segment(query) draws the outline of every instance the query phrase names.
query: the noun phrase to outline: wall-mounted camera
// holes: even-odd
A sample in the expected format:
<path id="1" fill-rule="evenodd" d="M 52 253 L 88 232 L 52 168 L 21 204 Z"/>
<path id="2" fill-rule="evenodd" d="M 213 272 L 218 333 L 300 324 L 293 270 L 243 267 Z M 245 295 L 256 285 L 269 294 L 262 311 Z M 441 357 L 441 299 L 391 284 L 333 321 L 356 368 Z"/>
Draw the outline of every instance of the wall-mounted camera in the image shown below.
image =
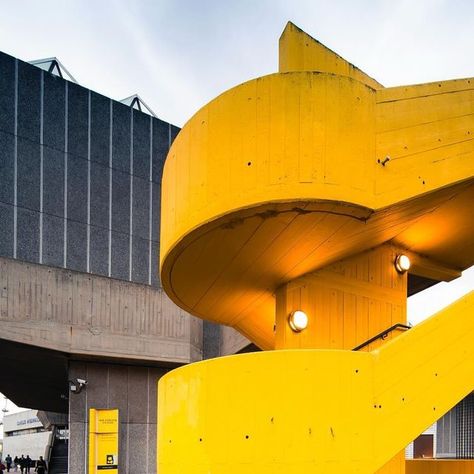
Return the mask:
<path id="1" fill-rule="evenodd" d="M 69 380 L 69 388 L 72 393 L 79 394 L 82 390 L 87 384 L 87 380 L 78 378 L 77 379 Z"/>

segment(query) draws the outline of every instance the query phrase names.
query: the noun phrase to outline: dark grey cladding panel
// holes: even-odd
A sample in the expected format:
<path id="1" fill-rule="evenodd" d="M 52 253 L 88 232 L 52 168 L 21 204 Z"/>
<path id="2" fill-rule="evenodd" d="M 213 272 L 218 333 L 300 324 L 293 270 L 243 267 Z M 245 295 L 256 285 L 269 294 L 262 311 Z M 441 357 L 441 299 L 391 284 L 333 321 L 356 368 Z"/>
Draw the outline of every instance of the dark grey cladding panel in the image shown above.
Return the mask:
<path id="1" fill-rule="evenodd" d="M 133 109 L 133 174 L 148 180 L 150 176 L 150 129 L 151 117 L 141 112 Z"/>
<path id="2" fill-rule="evenodd" d="M 0 202 L 0 255 L 7 257 L 13 257 L 13 227 L 14 223 L 13 212 L 13 206 L 6 204 Z"/>
<path id="3" fill-rule="evenodd" d="M 67 262 L 66 264 L 67 268 L 85 272 L 87 268 L 86 254 L 87 248 L 87 225 L 79 222 L 68 220 L 67 223 Z"/>
<path id="4" fill-rule="evenodd" d="M 158 119 L 153 118 L 153 129 L 152 160 L 152 180 L 157 183 L 161 183 L 161 179 L 165 160 L 168 152 L 169 147 L 170 131 L 169 124 Z"/>
<path id="5" fill-rule="evenodd" d="M 112 232 L 111 266 L 111 277 L 128 280 L 129 276 L 129 243 L 130 235 L 117 232 Z"/>
<path id="6" fill-rule="evenodd" d="M 43 111 L 43 144 L 59 150 L 65 150 L 65 81 L 62 79 L 52 74 L 44 73 Z"/>
<path id="7" fill-rule="evenodd" d="M 220 325 L 207 321 L 203 321 L 203 359 L 215 358 L 220 356 Z"/>
<path id="8" fill-rule="evenodd" d="M 149 251 L 149 242 L 151 241 L 134 236 L 132 242 L 132 280 L 136 282 L 148 284 Z"/>
<path id="9" fill-rule="evenodd" d="M 109 235 L 108 230 L 101 227 L 90 226 L 90 272 L 108 276 L 108 257 Z"/>
<path id="10" fill-rule="evenodd" d="M 40 213 L 35 211 L 18 207 L 17 210 L 17 259 L 35 262 L 39 262 L 39 229 Z"/>
<path id="11" fill-rule="evenodd" d="M 67 206 L 68 210 L 67 215 L 68 219 L 70 219 L 84 223 L 87 223 L 87 195 L 88 161 L 68 153 L 67 162 Z"/>
<path id="12" fill-rule="evenodd" d="M 128 384 L 128 375 L 129 371 L 127 365 L 116 365 L 112 364 L 108 366 L 109 406 L 118 408 L 121 422 L 124 423 L 128 420 L 128 392 L 127 388 Z"/>
<path id="13" fill-rule="evenodd" d="M 18 65 L 18 124 L 17 131 L 19 136 L 23 137 L 35 142 L 39 142 L 40 138 L 40 100 L 41 75 L 42 71 L 38 68 L 23 62 L 19 60 Z"/>
<path id="14" fill-rule="evenodd" d="M 43 147 L 43 211 L 46 213 L 61 217 L 64 217 L 64 166 L 65 156 L 64 152 L 44 146 Z"/>
<path id="15" fill-rule="evenodd" d="M 159 241 L 160 229 L 161 204 L 161 184 L 156 183 L 152 183 L 152 241 Z"/>
<path id="16" fill-rule="evenodd" d="M 117 232 L 128 233 L 130 232 L 130 175 L 113 169 L 112 178 L 112 230 Z"/>
<path id="17" fill-rule="evenodd" d="M 57 266 L 63 266 L 64 250 L 64 220 L 63 218 L 43 213 L 43 263 L 48 265 Z"/>
<path id="18" fill-rule="evenodd" d="M 87 421 L 88 416 L 87 403 L 87 396 L 85 389 L 79 393 L 76 392 L 74 397 L 71 397 L 69 401 L 69 422 L 72 434 L 74 429 L 71 425 L 77 424 L 79 422 L 83 423 Z M 69 365 L 69 379 L 71 380 L 79 378 L 88 380 L 87 370 L 88 364 L 84 362 L 70 360 Z M 71 455 L 77 454 L 79 453 L 74 453 L 73 449 L 77 449 L 71 446 Z M 82 453 L 80 453 L 81 465 L 83 465 Z M 69 466 L 69 474 L 73 474 L 71 472 L 71 466 Z M 84 474 L 84 470 L 78 472 Z M 80 440 L 74 440 L 77 442 Z"/>
<path id="19" fill-rule="evenodd" d="M 147 428 L 148 430 L 148 434 L 149 446 L 156 446 L 157 438 L 157 423 L 150 423 Z M 148 457 L 150 469 L 150 474 L 153 474 L 155 471 L 153 467 L 157 465 L 157 456 L 156 449 L 148 449 Z"/>
<path id="20" fill-rule="evenodd" d="M 14 136 L 6 133 L 0 132 L 0 202 L 13 204 L 14 200 Z"/>
<path id="21" fill-rule="evenodd" d="M 181 129 L 178 127 L 174 125 L 170 125 L 170 145 L 171 145 Z"/>
<path id="22" fill-rule="evenodd" d="M 90 223 L 95 226 L 106 228 L 109 228 L 109 180 L 110 168 L 94 162 L 91 162 L 91 179 L 90 183 L 91 187 L 90 192 Z"/>
<path id="23" fill-rule="evenodd" d="M 121 171 L 130 172 L 130 156 L 131 134 L 131 107 L 113 101 L 113 126 L 112 149 L 112 167 Z"/>
<path id="24" fill-rule="evenodd" d="M 87 425 L 83 422 L 76 422 L 72 421 L 75 416 L 71 414 L 69 425 L 69 447 L 68 470 L 67 469 L 68 474 L 83 474 L 85 470 L 84 461 L 84 454 L 88 446 L 86 442 L 88 436 Z M 82 392 L 80 395 L 76 395 L 76 399 L 82 396 L 84 397 L 86 393 Z M 87 411 L 82 410 L 80 415 L 84 416 Z M 72 405 L 71 401 L 69 405 Z"/>
<path id="25" fill-rule="evenodd" d="M 119 443 L 118 448 L 118 464 L 123 474 L 130 474 L 129 457 L 127 449 L 129 445 L 129 429 L 130 425 L 127 423 L 119 423 L 119 430 L 118 437 Z"/>
<path id="26" fill-rule="evenodd" d="M 88 90 L 73 83 L 68 83 L 68 152 L 80 157 L 87 158 L 88 154 L 88 94 Z"/>
<path id="27" fill-rule="evenodd" d="M 151 241 L 151 282 L 152 286 L 156 287 L 160 287 L 159 268 L 159 243 Z"/>
<path id="28" fill-rule="evenodd" d="M 148 371 L 148 407 L 150 424 L 156 427 L 157 415 L 157 390 L 158 382 L 168 371 L 167 369 L 163 368 L 150 367 Z M 154 447 L 154 444 L 150 438 L 150 445 Z M 156 443 L 156 436 L 155 441 Z"/>
<path id="29" fill-rule="evenodd" d="M 14 58 L 3 53 L 0 53 L 0 130 L 13 134 L 14 132 L 14 109 L 15 87 L 15 60 Z"/>
<path id="30" fill-rule="evenodd" d="M 128 381 L 127 385 L 128 393 L 128 421 L 129 425 L 147 423 L 148 417 L 147 403 L 148 401 L 148 368 L 144 367 L 129 367 L 128 374 Z M 136 433 L 134 436 L 143 440 L 144 436 Z M 142 434 L 145 429 L 147 427 L 142 427 Z M 146 459 L 146 453 L 144 453 L 143 459 Z M 131 465 L 138 465 L 134 463 Z M 146 442 L 144 444 L 146 448 Z"/>
<path id="31" fill-rule="evenodd" d="M 149 452 L 153 449 L 153 445 L 147 443 L 147 435 L 146 433 L 150 426 L 149 424 L 143 423 L 129 422 L 128 427 L 127 457 L 128 465 L 127 473 L 133 472 L 135 466 L 142 466 L 143 471 L 141 472 L 148 474 L 151 472 L 156 472 L 156 465 L 150 466 L 147 470 L 145 462 L 149 462 Z M 136 411 L 146 419 L 148 414 L 143 409 L 143 403 L 146 403 L 146 389 L 144 392 L 141 387 L 134 391 L 134 395 L 139 399 L 141 403 L 134 402 L 137 406 Z"/>
<path id="32" fill-rule="evenodd" d="M 104 408 L 108 406 L 109 387 L 107 385 L 106 381 L 108 377 L 108 366 L 104 364 L 89 363 L 87 366 L 87 378 L 88 382 L 86 402 L 89 407 L 99 407 Z"/>
<path id="33" fill-rule="evenodd" d="M 19 206 L 39 211 L 40 209 L 40 144 L 22 138 L 18 138 L 17 149 L 17 202 Z"/>
<path id="34" fill-rule="evenodd" d="M 94 92 L 91 92 L 91 137 L 90 152 L 91 160 L 107 165 L 109 164 L 110 130 L 110 99 L 107 98 Z"/>
<path id="35" fill-rule="evenodd" d="M 133 177 L 133 184 L 132 217 L 133 215 L 132 223 L 133 225 L 132 234 L 138 236 L 143 239 L 149 239 L 149 222 L 150 218 L 149 214 L 150 202 L 150 188 L 151 182 L 137 177 Z"/>

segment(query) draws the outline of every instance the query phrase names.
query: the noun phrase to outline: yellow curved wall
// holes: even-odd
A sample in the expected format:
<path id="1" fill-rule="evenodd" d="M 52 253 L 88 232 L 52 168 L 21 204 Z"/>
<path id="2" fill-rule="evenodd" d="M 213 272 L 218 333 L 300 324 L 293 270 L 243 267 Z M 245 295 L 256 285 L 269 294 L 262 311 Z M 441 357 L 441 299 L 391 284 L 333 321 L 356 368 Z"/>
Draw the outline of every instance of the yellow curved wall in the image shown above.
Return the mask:
<path id="1" fill-rule="evenodd" d="M 375 121 L 375 92 L 367 86 L 350 78 L 323 73 L 297 72 L 284 74 L 274 74 L 249 81 L 226 92 L 202 108 L 183 128 L 174 142 L 166 160 L 163 177 L 162 205 L 161 258 L 162 263 L 171 248 L 185 235 L 200 226 L 225 214 L 270 202 L 292 202 L 318 199 L 344 201 L 367 207 L 373 207 L 373 187 L 366 184 L 373 180 L 376 166 L 374 133 Z"/>
<path id="2" fill-rule="evenodd" d="M 399 274 L 393 265 L 397 254 L 405 252 L 413 259 L 412 275 L 437 280 L 450 280 L 474 263 L 472 204 L 474 196 L 474 79 L 389 88 L 383 86 L 289 23 L 280 41 L 280 72 L 241 84 L 204 106 L 182 129 L 170 150 L 163 173 L 160 266 L 163 288 L 174 302 L 196 316 L 234 327 L 263 349 L 293 349 L 208 361 L 175 370 L 161 379 L 159 391 L 159 467 L 164 474 L 295 473 L 404 473 L 402 449 L 472 389 L 473 294 L 405 334 L 383 340 L 383 345 L 367 354 L 346 350 L 394 324 L 405 322 L 407 274 Z M 304 332 L 294 333 L 288 327 L 288 314 L 297 309 L 306 311 L 310 321 Z"/>

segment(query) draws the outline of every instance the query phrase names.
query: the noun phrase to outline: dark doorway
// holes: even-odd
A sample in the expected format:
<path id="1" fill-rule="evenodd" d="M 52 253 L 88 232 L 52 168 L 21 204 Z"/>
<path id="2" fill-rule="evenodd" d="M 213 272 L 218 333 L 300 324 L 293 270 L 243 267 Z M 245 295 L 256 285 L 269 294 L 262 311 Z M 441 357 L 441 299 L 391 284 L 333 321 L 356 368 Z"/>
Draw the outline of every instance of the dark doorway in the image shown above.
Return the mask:
<path id="1" fill-rule="evenodd" d="M 423 434 L 416 438 L 413 445 L 414 451 L 414 459 L 425 458 L 433 458 L 434 435 L 430 434 Z"/>

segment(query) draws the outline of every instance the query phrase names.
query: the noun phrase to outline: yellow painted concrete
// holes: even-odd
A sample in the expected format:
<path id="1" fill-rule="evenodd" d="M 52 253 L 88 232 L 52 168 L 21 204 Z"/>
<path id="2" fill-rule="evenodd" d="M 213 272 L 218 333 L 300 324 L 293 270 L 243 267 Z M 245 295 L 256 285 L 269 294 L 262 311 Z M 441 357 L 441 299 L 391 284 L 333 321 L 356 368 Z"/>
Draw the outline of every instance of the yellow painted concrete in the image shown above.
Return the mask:
<path id="1" fill-rule="evenodd" d="M 399 274 L 392 263 L 401 250 L 389 245 L 383 245 L 377 248 L 349 258 L 312 273 L 307 274 L 284 285 L 276 291 L 275 349 L 352 349 L 397 323 L 406 324 L 407 274 Z M 381 474 L 403 474 L 405 470 L 405 453 L 403 449 L 377 472 Z M 302 310 L 308 315 L 309 321 L 307 329 L 298 333 L 293 332 L 288 323 L 288 317 L 294 310 Z M 382 339 L 378 339 L 361 350 L 367 351 L 372 350 L 401 334 L 397 329 Z"/>
<path id="2" fill-rule="evenodd" d="M 406 324 L 407 274 L 399 274 L 395 269 L 393 263 L 400 250 L 390 245 L 384 245 L 373 250 L 365 252 L 294 280 L 279 288 L 276 294 L 276 314 L 275 349 L 353 349 L 373 336 L 398 323 Z M 307 329 L 298 333 L 293 332 L 288 323 L 288 315 L 297 310 L 302 310 L 308 315 L 309 321 Z M 364 350 L 371 350 L 379 346 L 382 341 L 376 341 Z M 394 330 L 385 340 L 389 340 L 400 333 Z"/>
<path id="3" fill-rule="evenodd" d="M 288 22 L 280 38 L 279 45 L 279 72 L 283 73 L 294 71 L 316 71 L 330 73 L 340 76 L 350 77 L 359 81 L 375 89 L 384 87 L 375 80 L 321 43 L 302 30 L 292 23 Z"/>
<path id="4" fill-rule="evenodd" d="M 434 263 L 458 273 L 474 263 L 473 222 L 470 203 L 474 197 L 474 78 L 413 86 L 375 89 L 350 76 L 318 71 L 295 71 L 261 77 L 229 90 L 205 106 L 185 125 L 173 144 L 166 162 L 163 177 L 161 244 L 161 275 L 164 288 L 177 304 L 199 317 L 233 326 L 265 349 L 274 347 L 273 331 L 276 289 L 286 282 L 340 260 L 391 240 Z"/>
<path id="5" fill-rule="evenodd" d="M 406 462 L 406 474 L 474 474 L 474 460 L 440 460 L 410 460 Z"/>
<path id="6" fill-rule="evenodd" d="M 407 274 L 399 275 L 394 268 L 395 255 L 404 250 L 413 261 L 412 274 L 437 280 L 451 280 L 474 263 L 474 220 L 472 216 L 474 184 L 474 78 L 384 89 L 379 83 L 290 23 L 280 39 L 280 72 L 241 84 L 217 97 L 193 116 L 175 139 L 166 161 L 163 177 L 160 264 L 163 287 L 172 300 L 195 316 L 234 327 L 262 348 L 280 350 L 212 360 L 177 369 L 161 379 L 159 386 L 158 466 L 160 474 L 305 473 L 404 473 L 403 448 L 474 388 L 474 356 L 474 293 L 408 332 L 394 334 L 359 353 L 348 350 L 395 323 L 406 321 Z M 295 309 L 304 309 L 310 317 L 308 328 L 297 335 L 287 325 L 288 314 Z"/>
<path id="7" fill-rule="evenodd" d="M 220 358 L 188 365 L 168 373 L 159 381 L 159 472 L 169 474 L 194 473 L 232 474 L 277 473 L 373 473 L 472 390 L 474 369 L 474 317 L 474 291 L 458 302 L 371 352 L 355 352 L 344 350 L 291 350 L 271 351 Z"/>

